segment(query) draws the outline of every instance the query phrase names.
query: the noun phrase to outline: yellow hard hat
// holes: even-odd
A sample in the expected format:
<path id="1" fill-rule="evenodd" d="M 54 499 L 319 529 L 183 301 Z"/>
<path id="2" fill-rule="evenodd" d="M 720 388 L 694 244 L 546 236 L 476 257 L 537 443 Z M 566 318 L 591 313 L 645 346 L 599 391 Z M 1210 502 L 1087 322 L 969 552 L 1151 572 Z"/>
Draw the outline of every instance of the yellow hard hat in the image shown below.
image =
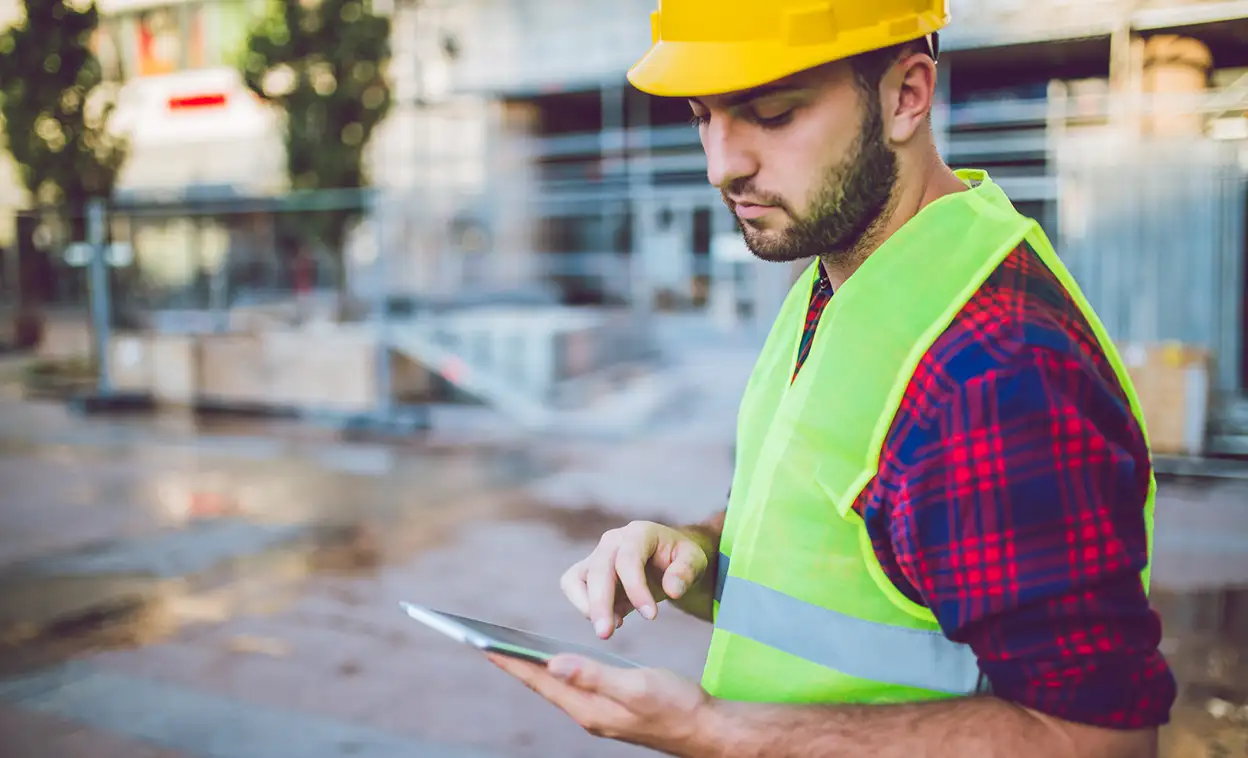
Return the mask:
<path id="1" fill-rule="evenodd" d="M 948 0 L 698 0 L 658 0 L 658 9 L 651 14 L 652 48 L 628 73 L 628 80 L 638 89 L 657 96 L 690 97 L 717 94 L 755 87 L 827 62 L 921 38 L 938 31 L 949 22 Z"/>

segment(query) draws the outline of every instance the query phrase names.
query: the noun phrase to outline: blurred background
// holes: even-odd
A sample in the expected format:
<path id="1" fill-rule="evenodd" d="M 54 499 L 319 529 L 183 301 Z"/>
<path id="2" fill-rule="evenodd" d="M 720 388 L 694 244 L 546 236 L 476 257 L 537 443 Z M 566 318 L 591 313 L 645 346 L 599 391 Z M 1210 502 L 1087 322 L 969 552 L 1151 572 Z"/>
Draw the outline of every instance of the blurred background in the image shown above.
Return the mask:
<path id="1" fill-rule="evenodd" d="M 735 408 L 755 355 L 798 269 L 753 261 L 707 176 L 686 103 L 652 98 L 630 88 L 623 74 L 649 45 L 648 0 L 0 0 L 0 358 L 0 738 L 10 756 L 626 756 L 642 751 L 594 741 L 476 656 L 404 620 L 396 602 L 410 600 L 585 642 L 592 633 L 559 594 L 557 577 L 607 530 L 635 519 L 690 522 L 722 507 L 730 481 Z M 1161 475 L 1154 595 L 1183 692 L 1165 736 L 1166 758 L 1248 757 L 1248 223 L 1248 0 L 951 0 L 954 23 L 941 37 L 937 138 L 951 166 L 987 168 L 1022 211 L 1038 219 L 1122 350 L 1142 400 Z M 668 610 L 655 622 L 630 620 L 610 649 L 697 677 L 710 629 Z"/>

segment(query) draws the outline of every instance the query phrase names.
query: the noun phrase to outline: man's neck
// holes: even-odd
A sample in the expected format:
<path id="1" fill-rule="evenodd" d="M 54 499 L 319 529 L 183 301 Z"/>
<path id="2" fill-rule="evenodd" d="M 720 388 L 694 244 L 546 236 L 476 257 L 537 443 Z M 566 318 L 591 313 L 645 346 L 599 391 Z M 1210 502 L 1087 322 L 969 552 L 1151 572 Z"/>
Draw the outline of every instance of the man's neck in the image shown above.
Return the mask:
<path id="1" fill-rule="evenodd" d="M 880 246 L 928 205 L 941 197 L 969 189 L 939 157 L 935 157 L 933 162 L 910 179 L 903 177 L 897 184 L 897 189 L 887 209 L 864 235 L 854 249 L 844 254 L 820 256 L 829 284 L 837 290 Z"/>

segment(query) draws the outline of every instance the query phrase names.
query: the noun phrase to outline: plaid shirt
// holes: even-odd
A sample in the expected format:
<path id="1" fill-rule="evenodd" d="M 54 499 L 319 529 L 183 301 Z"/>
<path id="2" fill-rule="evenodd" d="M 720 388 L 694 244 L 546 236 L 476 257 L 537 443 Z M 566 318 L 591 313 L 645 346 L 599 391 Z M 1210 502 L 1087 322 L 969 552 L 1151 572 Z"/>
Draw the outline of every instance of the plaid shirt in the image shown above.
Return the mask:
<path id="1" fill-rule="evenodd" d="M 1147 558 L 1143 512 L 1150 472 L 1148 451 L 1119 384 L 1083 315 L 1032 249 L 1024 245 L 1014 251 L 978 291 L 922 359 L 909 384 L 882 451 L 879 470 L 856 503 L 886 574 L 907 597 L 932 609 L 947 637 L 971 645 L 995 696 L 1068 721 L 1114 728 L 1140 728 L 1166 723 L 1176 695 L 1176 682 L 1158 646 L 1162 629 L 1139 580 Z M 818 321 L 833 292 L 822 277 L 814 286 L 797 366 L 807 358 Z"/>

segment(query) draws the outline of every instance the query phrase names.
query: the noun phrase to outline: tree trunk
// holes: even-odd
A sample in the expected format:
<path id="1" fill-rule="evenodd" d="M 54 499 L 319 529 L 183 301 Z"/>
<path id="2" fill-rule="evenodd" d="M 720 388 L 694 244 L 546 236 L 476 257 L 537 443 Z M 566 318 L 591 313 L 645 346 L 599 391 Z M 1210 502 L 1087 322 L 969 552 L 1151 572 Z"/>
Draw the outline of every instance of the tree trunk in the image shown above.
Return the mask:
<path id="1" fill-rule="evenodd" d="M 46 277 L 43 270 L 45 262 L 42 255 L 35 247 L 34 234 L 39 222 L 38 216 L 31 212 L 18 212 L 16 220 L 16 243 L 15 250 L 17 274 L 17 300 L 13 328 L 14 347 L 21 350 L 34 350 L 42 343 L 45 322 L 42 305 L 45 298 Z"/>

